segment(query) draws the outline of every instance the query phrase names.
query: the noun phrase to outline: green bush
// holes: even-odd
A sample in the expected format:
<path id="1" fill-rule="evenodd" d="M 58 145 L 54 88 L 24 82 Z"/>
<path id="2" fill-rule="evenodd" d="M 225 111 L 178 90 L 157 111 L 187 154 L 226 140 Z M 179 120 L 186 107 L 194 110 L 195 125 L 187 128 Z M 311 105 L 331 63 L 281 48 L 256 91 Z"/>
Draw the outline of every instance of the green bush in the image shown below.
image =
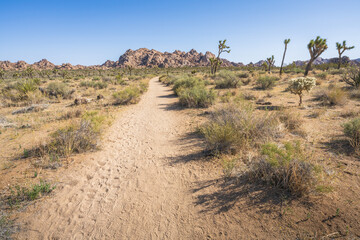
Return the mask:
<path id="1" fill-rule="evenodd" d="M 25 95 L 30 92 L 32 92 L 38 89 L 38 87 L 40 84 L 40 79 L 26 79 L 24 80 L 18 81 L 15 85 L 15 89 L 20 93 L 24 95 Z"/>
<path id="2" fill-rule="evenodd" d="M 240 78 L 249 78 L 249 73 L 243 72 L 236 75 Z"/>
<path id="3" fill-rule="evenodd" d="M 180 92 L 187 88 L 192 88 L 196 86 L 204 86 L 204 83 L 198 78 L 191 76 L 182 76 L 174 81 L 174 84 L 173 89 L 178 96 Z"/>
<path id="4" fill-rule="evenodd" d="M 140 93 L 141 93 L 139 88 L 135 86 L 130 86 L 128 87 L 127 87 L 123 90 L 117 92 L 113 94 L 113 97 L 115 100 L 114 104 L 117 105 L 122 105 L 133 104 L 137 103 L 140 99 Z"/>
<path id="5" fill-rule="evenodd" d="M 66 83 L 60 82 L 51 82 L 47 87 L 47 89 L 46 90 L 49 95 L 57 96 L 61 96 L 64 98 L 69 98 L 73 92 L 68 86 Z"/>
<path id="6" fill-rule="evenodd" d="M 262 159 L 255 161 L 251 164 L 251 169 L 249 173 L 250 180 L 259 180 L 265 183 L 288 191 L 295 196 L 302 196 L 310 192 L 316 182 L 316 178 L 314 176 L 314 166 L 307 160 L 311 157 L 303 150 L 298 141 L 294 144 L 289 142 L 285 143 L 284 147 L 280 147 L 275 144 L 271 143 L 263 145 L 262 150 Z"/>
<path id="7" fill-rule="evenodd" d="M 49 193 L 54 189 L 55 189 L 55 186 L 51 186 L 51 184 L 47 182 L 40 180 L 39 184 L 35 184 L 29 187 L 20 187 L 19 185 L 13 186 L 15 187 L 10 187 L 10 191 L 11 193 L 9 197 L 8 198 L 8 203 L 11 207 L 12 206 L 19 204 L 20 202 L 27 201 L 32 201 L 39 198 L 40 197 Z"/>
<path id="8" fill-rule="evenodd" d="M 254 114 L 253 106 L 244 104 L 240 106 L 232 105 L 228 105 L 211 113 L 209 121 L 203 125 L 200 129 L 201 134 L 204 136 L 207 147 L 211 152 L 218 153 L 234 153 L 241 149 L 245 149 L 249 147 L 256 146 L 260 143 L 263 143 L 275 137 L 278 133 L 278 121 L 274 115 L 266 114 L 258 116 Z"/>
<path id="9" fill-rule="evenodd" d="M 279 79 L 278 77 L 265 75 L 266 76 L 260 76 L 257 80 L 256 84 L 258 88 L 264 90 L 273 88 L 275 85 L 276 81 L 280 80 Z"/>
<path id="10" fill-rule="evenodd" d="M 102 82 L 86 81 L 82 81 L 80 84 L 80 86 L 85 87 L 91 87 L 97 89 L 102 89 L 107 88 L 108 84 L 106 82 Z"/>
<path id="11" fill-rule="evenodd" d="M 345 135 L 348 139 L 351 146 L 357 151 L 359 150 L 360 142 L 360 118 L 356 118 L 344 124 L 343 125 L 343 130 Z"/>
<path id="12" fill-rule="evenodd" d="M 316 78 L 323 79 L 321 80 L 326 80 L 328 75 L 328 73 L 324 72 L 316 74 Z"/>
<path id="13" fill-rule="evenodd" d="M 227 88 L 236 88 L 240 86 L 241 84 L 240 78 L 233 72 L 229 71 L 220 71 L 215 77 L 215 82 L 216 88 L 222 88 L 220 89 Z"/>
<path id="14" fill-rule="evenodd" d="M 183 89 L 180 91 L 178 87 L 178 92 L 180 104 L 186 107 L 208 107 L 214 103 L 215 99 L 215 94 L 213 90 L 209 90 L 205 88 L 205 87 L 201 85 L 197 85 L 192 87 Z"/>

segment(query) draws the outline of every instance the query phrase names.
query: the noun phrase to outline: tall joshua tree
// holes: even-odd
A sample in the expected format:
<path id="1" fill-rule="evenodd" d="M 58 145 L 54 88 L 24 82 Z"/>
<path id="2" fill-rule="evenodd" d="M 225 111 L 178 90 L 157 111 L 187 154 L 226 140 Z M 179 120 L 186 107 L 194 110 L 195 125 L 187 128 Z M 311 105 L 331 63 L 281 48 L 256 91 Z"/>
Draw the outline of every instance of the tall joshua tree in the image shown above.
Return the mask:
<path id="1" fill-rule="evenodd" d="M 310 54 L 310 59 L 308 63 L 307 64 L 305 71 L 304 76 L 307 76 L 309 71 L 310 71 L 312 63 L 328 48 L 327 44 L 326 39 L 323 39 L 319 37 L 321 36 L 317 36 L 317 37 L 315 40 L 311 40 L 307 46 Z"/>
<path id="2" fill-rule="evenodd" d="M 338 65 L 338 69 L 342 68 L 341 67 L 342 54 L 347 50 L 350 50 L 354 48 L 356 46 L 352 46 L 350 47 L 346 46 L 346 41 L 344 40 L 342 44 L 341 44 L 337 42 L 336 43 L 336 47 L 338 51 L 339 56 Z"/>
<path id="3" fill-rule="evenodd" d="M 266 59 L 266 60 L 268 67 L 268 72 L 270 75 L 271 71 L 271 68 L 274 64 L 275 63 L 274 56 L 273 54 L 271 57 Z"/>
<path id="4" fill-rule="evenodd" d="M 287 49 L 287 46 L 290 41 L 290 39 L 285 39 L 284 41 L 285 47 L 282 60 L 280 71 L 280 76 L 281 76 L 283 71 L 282 68 L 283 70 L 283 65 Z"/>
<path id="5" fill-rule="evenodd" d="M 222 41 L 220 39 L 218 46 L 218 54 L 216 58 L 213 58 L 215 57 L 208 59 L 210 60 L 211 72 L 213 74 L 215 74 L 222 63 L 221 59 L 220 58 L 221 53 L 226 52 L 226 53 L 230 53 L 230 47 L 226 45 L 226 39 Z"/>

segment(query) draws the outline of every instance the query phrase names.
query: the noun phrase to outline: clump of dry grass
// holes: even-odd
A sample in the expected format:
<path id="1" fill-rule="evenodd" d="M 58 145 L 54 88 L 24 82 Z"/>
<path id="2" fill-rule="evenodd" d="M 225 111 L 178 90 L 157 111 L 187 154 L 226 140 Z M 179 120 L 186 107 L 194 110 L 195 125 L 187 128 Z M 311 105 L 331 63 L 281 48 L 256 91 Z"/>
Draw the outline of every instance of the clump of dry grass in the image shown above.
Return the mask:
<path id="1" fill-rule="evenodd" d="M 279 130 L 278 125 L 279 123 L 276 117 L 272 114 L 264 114 L 259 116 L 255 116 L 253 107 L 249 105 L 238 106 L 233 104 L 230 104 L 211 113 L 209 121 L 203 125 L 200 129 L 201 134 L 204 136 L 207 147 L 212 153 L 236 153 L 239 149 L 243 149 L 251 146 L 255 146 L 259 144 L 267 141 L 276 137 Z"/>
<path id="2" fill-rule="evenodd" d="M 330 85 L 327 89 L 323 89 L 316 93 L 316 100 L 320 101 L 323 105 L 333 106 L 337 105 L 341 105 L 340 106 L 345 104 L 347 99 L 347 95 L 345 91 L 344 91 L 340 88 L 336 86 Z"/>
<path id="3" fill-rule="evenodd" d="M 360 118 L 355 118 L 344 124 L 343 125 L 343 130 L 346 137 L 347 137 L 350 144 L 355 150 L 356 151 L 358 152 L 360 147 Z"/>
<path id="4" fill-rule="evenodd" d="M 304 151 L 299 142 L 293 143 L 287 142 L 283 147 L 279 147 L 278 145 L 271 143 L 263 145 L 262 150 L 262 156 L 259 160 L 252 163 L 248 175 L 251 181 L 260 181 L 266 184 L 283 189 L 289 192 L 294 196 L 302 196 L 308 194 L 315 185 L 316 181 L 313 165 L 308 160 L 310 156 Z"/>
<path id="5" fill-rule="evenodd" d="M 277 115 L 279 118 L 280 122 L 282 122 L 289 131 L 297 131 L 301 130 L 302 124 L 303 122 L 300 113 L 293 111 L 295 110 L 285 109 L 287 110 L 282 110 L 277 113 Z"/>
<path id="6" fill-rule="evenodd" d="M 78 118 L 81 117 L 82 113 L 82 111 L 78 109 L 77 110 L 71 111 L 69 111 L 64 114 L 57 119 L 62 120 L 66 120 L 74 118 Z"/>

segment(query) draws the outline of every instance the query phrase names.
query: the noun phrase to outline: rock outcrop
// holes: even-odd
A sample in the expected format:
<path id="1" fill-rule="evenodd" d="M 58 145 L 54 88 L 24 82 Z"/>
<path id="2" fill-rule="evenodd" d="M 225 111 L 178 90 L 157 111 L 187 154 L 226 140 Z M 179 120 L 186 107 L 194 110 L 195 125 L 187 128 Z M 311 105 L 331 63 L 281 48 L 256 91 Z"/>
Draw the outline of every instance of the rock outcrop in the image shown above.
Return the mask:
<path id="1" fill-rule="evenodd" d="M 113 62 L 109 60 L 105 62 L 102 66 L 111 67 L 118 67 L 123 68 L 129 66 L 143 68 L 160 67 L 158 68 L 178 67 L 191 66 L 189 67 L 200 66 L 208 66 L 210 63 L 209 59 L 216 56 L 210 52 L 203 53 L 199 53 L 193 49 L 188 52 L 177 50 L 171 53 L 167 52 L 161 52 L 154 49 L 150 50 L 146 48 L 141 48 L 137 50 L 133 50 L 129 49 L 120 57 L 118 61 Z M 243 66 L 243 63 L 237 63 L 231 62 L 225 59 L 222 59 L 223 63 L 223 66 Z"/>

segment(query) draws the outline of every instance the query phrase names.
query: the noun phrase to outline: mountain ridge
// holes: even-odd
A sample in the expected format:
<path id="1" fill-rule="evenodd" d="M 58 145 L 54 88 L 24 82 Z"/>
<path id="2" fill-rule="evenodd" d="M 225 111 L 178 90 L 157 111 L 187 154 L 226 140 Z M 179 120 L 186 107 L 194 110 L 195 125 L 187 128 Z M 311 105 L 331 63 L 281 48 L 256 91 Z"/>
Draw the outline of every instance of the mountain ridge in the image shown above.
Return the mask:
<path id="1" fill-rule="evenodd" d="M 117 61 L 107 60 L 103 64 L 86 66 L 82 65 L 73 65 L 69 63 L 64 63 L 60 65 L 56 65 L 45 59 L 30 64 L 24 61 L 11 62 L 9 61 L 0 61 L 0 68 L 7 70 L 23 70 L 28 67 L 32 67 L 36 70 L 57 69 L 63 70 L 90 69 L 100 69 L 121 68 L 125 68 L 129 66 L 136 68 L 150 68 L 157 67 L 162 68 L 191 67 L 210 66 L 210 58 L 215 57 L 215 55 L 208 51 L 204 54 L 193 49 L 187 52 L 178 50 L 173 51 L 172 53 L 168 52 L 162 52 L 152 49 L 140 48 L 136 50 L 128 49 L 125 53 L 121 55 Z M 338 63 L 338 58 L 325 59 L 320 57 L 312 63 L 315 65 L 326 63 Z M 223 66 L 227 67 L 234 66 L 236 67 L 245 66 L 244 64 L 240 62 L 238 63 L 232 62 L 222 57 Z M 350 63 L 360 65 L 360 58 L 350 60 L 350 58 L 345 55 L 342 59 L 342 63 Z M 248 63 L 246 66 L 253 66 L 260 67 L 265 60 L 261 60 L 255 63 Z M 293 62 L 297 66 L 301 66 L 306 65 L 307 61 L 298 60 Z"/>

